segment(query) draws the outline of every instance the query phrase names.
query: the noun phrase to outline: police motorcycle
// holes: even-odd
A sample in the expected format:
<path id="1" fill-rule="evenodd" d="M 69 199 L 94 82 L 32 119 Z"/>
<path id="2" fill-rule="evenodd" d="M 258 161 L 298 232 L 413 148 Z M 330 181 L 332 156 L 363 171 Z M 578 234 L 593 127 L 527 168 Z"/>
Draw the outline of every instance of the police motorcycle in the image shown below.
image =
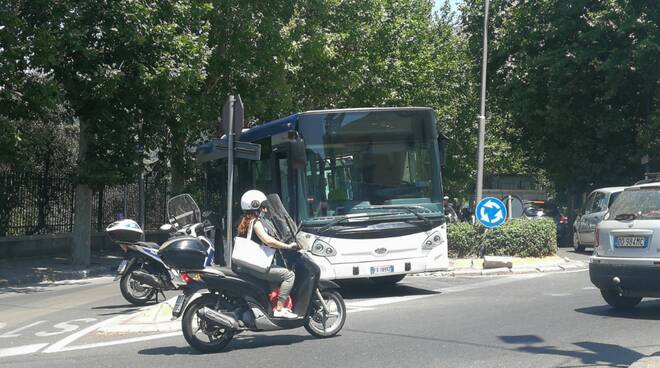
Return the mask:
<path id="1" fill-rule="evenodd" d="M 144 242 L 144 232 L 135 221 L 128 219 L 118 221 L 111 224 L 105 229 L 111 240 L 119 244 L 124 253 L 124 260 L 120 263 L 115 280 L 120 279 L 120 290 L 123 297 L 133 305 L 144 305 L 152 299 L 158 300 L 159 294 L 165 297 L 163 292 L 167 290 L 177 290 L 187 285 L 178 271 L 164 263 L 158 254 L 160 248 L 178 239 L 191 237 L 197 239 L 206 251 L 206 256 L 203 262 L 206 267 L 212 264 L 215 251 L 213 243 L 207 235 L 213 228 L 207 221 L 202 222 L 200 210 L 190 194 L 182 194 L 169 199 L 167 206 L 167 212 L 169 223 L 161 226 L 161 230 L 169 231 L 171 237 L 161 245 L 151 242 Z"/>
<path id="2" fill-rule="evenodd" d="M 278 318 L 273 317 L 274 299 L 269 300 L 268 296 L 276 286 L 241 272 L 240 268 L 215 267 L 204 266 L 205 248 L 196 238 L 181 238 L 161 247 L 159 252 L 164 262 L 170 266 L 181 270 L 189 284 L 177 298 L 172 314 L 174 318 L 182 316 L 182 331 L 186 340 L 195 350 L 205 353 L 220 352 L 231 342 L 234 336 L 246 331 L 258 332 L 291 329 L 303 327 L 313 336 L 321 338 L 333 337 L 342 329 L 346 319 L 346 307 L 338 285 L 330 281 L 320 280 L 320 269 L 308 255 L 308 250 L 302 249 L 281 251 L 289 267 L 294 270 L 296 276 L 291 295 L 294 313 L 300 317 L 294 319 Z M 268 195 L 267 205 L 269 216 L 276 230 L 285 242 L 295 242 L 298 228 L 288 215 L 277 195 Z"/>

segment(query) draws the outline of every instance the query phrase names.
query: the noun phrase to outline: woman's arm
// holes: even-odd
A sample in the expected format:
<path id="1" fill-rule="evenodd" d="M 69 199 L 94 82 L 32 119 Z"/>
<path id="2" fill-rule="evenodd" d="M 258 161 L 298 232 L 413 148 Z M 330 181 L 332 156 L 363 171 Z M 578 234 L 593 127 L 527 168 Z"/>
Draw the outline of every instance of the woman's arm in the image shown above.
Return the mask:
<path id="1" fill-rule="evenodd" d="M 272 248 L 279 249 L 292 249 L 291 245 L 282 242 L 274 238 L 267 233 L 260 221 L 256 221 L 253 226 L 253 230 L 261 241 L 266 245 Z"/>

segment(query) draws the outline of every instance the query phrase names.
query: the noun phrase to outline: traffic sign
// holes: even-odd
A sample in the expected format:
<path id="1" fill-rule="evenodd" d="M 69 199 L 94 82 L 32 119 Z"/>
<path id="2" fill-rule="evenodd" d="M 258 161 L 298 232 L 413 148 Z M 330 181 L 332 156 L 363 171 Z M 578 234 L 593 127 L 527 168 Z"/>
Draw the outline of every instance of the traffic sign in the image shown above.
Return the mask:
<path id="1" fill-rule="evenodd" d="M 490 228 L 499 226 L 503 224 L 507 217 L 507 212 L 506 207 L 503 202 L 496 198 L 492 197 L 486 197 L 477 204 L 475 213 L 477 220 L 484 226 Z"/>
<path id="2" fill-rule="evenodd" d="M 240 95 L 235 97 L 232 95 L 227 99 L 223 108 L 221 122 L 223 131 L 225 134 L 229 134 L 231 126 L 231 132 L 234 134 L 235 140 L 239 140 L 244 123 L 244 106 Z"/>
<path id="3" fill-rule="evenodd" d="M 224 139 L 215 139 L 207 143 L 197 146 L 196 153 L 196 160 L 201 163 L 219 159 L 228 158 L 228 142 L 226 138 Z M 236 142 L 234 148 L 235 158 L 253 160 L 260 160 L 261 145 L 247 142 Z"/>

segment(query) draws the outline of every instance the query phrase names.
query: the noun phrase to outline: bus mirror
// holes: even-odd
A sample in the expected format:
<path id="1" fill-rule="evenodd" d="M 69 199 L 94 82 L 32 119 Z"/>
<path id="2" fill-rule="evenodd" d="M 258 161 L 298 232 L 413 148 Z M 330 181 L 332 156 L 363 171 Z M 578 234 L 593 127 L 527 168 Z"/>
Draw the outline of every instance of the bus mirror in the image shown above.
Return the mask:
<path id="1" fill-rule="evenodd" d="M 305 167 L 306 161 L 306 156 L 305 145 L 303 139 L 299 137 L 297 137 L 290 141 L 290 151 L 291 164 L 294 169 L 300 169 Z"/>

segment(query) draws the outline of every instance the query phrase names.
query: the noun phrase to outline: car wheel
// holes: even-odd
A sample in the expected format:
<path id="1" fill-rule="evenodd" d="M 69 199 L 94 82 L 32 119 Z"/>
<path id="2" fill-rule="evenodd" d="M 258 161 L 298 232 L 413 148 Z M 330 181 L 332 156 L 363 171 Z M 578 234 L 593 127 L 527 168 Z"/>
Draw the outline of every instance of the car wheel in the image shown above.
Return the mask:
<path id="1" fill-rule="evenodd" d="M 616 290 L 605 290 L 601 289 L 600 291 L 603 298 L 608 304 L 616 309 L 623 310 L 627 310 L 633 308 L 641 302 L 642 297 L 629 297 L 620 295 Z"/>
<path id="2" fill-rule="evenodd" d="M 573 249 L 577 252 L 583 252 L 585 249 L 584 245 L 581 245 L 579 242 L 579 237 L 577 232 L 574 232 L 573 237 Z"/>

